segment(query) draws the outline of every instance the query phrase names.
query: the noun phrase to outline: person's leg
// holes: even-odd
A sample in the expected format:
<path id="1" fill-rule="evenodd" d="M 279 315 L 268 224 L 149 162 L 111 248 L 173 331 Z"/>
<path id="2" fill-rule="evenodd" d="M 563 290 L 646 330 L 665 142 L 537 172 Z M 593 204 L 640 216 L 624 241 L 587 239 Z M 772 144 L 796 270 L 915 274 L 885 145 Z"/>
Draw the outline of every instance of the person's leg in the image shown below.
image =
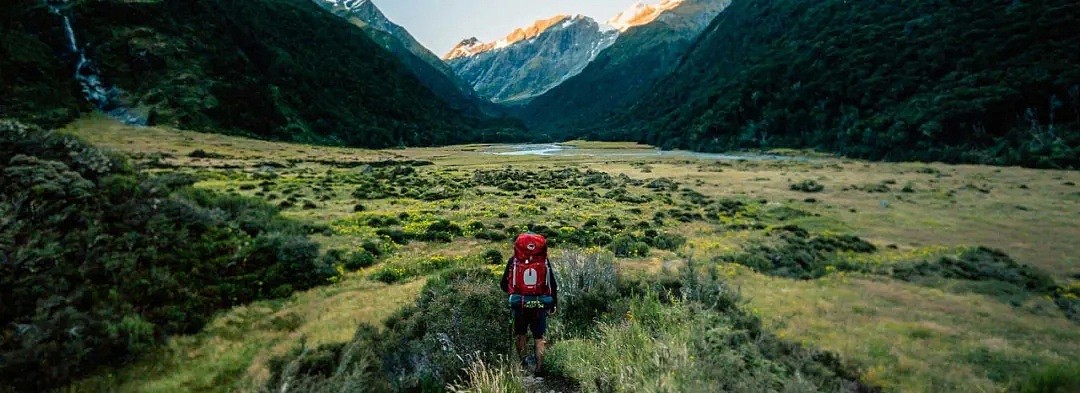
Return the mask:
<path id="1" fill-rule="evenodd" d="M 525 357 L 526 346 L 527 338 L 525 334 L 515 334 L 516 340 L 516 348 L 518 357 L 523 358 Z"/>
<path id="2" fill-rule="evenodd" d="M 546 348 L 546 342 L 545 338 L 547 326 L 547 316 L 548 314 L 546 309 L 541 309 L 536 311 L 536 317 L 532 325 L 532 329 L 535 340 L 535 350 L 537 362 L 536 366 L 536 370 L 542 370 L 544 359 L 544 355 Z"/>
<path id="3" fill-rule="evenodd" d="M 526 333 L 529 327 L 528 319 L 526 317 L 526 312 L 518 310 L 513 310 L 513 331 L 515 339 L 515 348 L 520 359 L 524 359 L 526 356 L 526 346 L 527 340 Z"/>
<path id="4" fill-rule="evenodd" d="M 546 342 L 544 338 L 539 338 L 535 340 L 535 347 L 537 363 L 536 364 L 536 370 L 542 370 L 543 366 L 545 349 L 546 349 Z"/>

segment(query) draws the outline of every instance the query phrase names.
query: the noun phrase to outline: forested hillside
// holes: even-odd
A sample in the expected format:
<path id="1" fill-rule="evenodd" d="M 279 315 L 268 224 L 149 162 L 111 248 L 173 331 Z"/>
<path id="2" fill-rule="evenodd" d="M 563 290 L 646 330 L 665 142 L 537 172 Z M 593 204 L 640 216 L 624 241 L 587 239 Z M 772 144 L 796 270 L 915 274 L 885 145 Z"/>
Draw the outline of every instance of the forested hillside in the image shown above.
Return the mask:
<path id="1" fill-rule="evenodd" d="M 57 48 L 65 48 L 63 31 L 59 20 L 40 7 L 32 12 L 25 9 L 31 4 L 41 4 L 28 0 L 0 6 L 0 93 L 0 115 L 16 116 L 38 124 L 53 126 L 68 122 L 76 117 L 81 110 L 90 110 L 90 104 L 85 101 L 73 76 L 74 64 L 67 64 L 74 59 L 62 59 L 56 55 Z M 44 31 L 53 31 L 52 35 L 39 34 Z"/>
<path id="2" fill-rule="evenodd" d="M 106 83 L 124 90 L 123 102 L 145 113 L 150 123 L 174 125 L 188 129 L 251 135 L 267 139 L 374 147 L 441 144 L 480 140 L 514 125 L 510 123 L 461 114 L 426 88 L 395 58 L 357 28 L 306 0 L 202 1 L 132 2 L 115 1 L 81 2 L 62 6 L 60 12 L 71 17 L 74 33 Z M 80 102 L 73 73 L 77 59 L 69 50 L 60 16 L 52 14 L 41 1 L 21 0 L 3 7 L 4 30 L 0 79 L 4 86 L 14 86 L 0 101 L 0 109 L 6 114 L 52 125 L 74 117 L 76 108 L 86 110 L 89 106 Z"/>
<path id="3" fill-rule="evenodd" d="M 603 139 L 632 139 L 671 148 L 722 150 L 746 148 L 810 147 L 862 158 L 896 160 L 930 160 L 1047 167 L 1080 166 L 1080 10 L 1080 3 L 1064 0 L 1024 2 L 845 1 L 739 0 L 717 17 L 674 73 L 660 82 L 631 109 L 591 119 L 596 123 L 577 127 L 591 129 L 590 136 Z"/>

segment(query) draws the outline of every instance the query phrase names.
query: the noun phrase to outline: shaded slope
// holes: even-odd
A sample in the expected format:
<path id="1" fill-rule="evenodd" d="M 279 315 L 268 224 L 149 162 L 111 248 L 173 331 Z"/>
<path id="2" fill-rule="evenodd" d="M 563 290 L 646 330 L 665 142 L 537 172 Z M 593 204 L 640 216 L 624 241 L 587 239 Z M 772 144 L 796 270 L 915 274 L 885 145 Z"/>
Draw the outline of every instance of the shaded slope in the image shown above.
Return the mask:
<path id="1" fill-rule="evenodd" d="M 393 56 L 352 25 L 305 0 L 222 1 L 206 0 L 186 2 L 129 3 L 113 1 L 83 2 L 64 11 L 71 16 L 76 33 L 107 82 L 128 92 L 122 99 L 148 113 L 150 122 L 203 131 L 241 134 L 280 140 L 374 147 L 441 144 L 479 140 L 490 123 L 481 116 L 464 116 L 427 89 Z M 34 1 L 20 1 L 14 8 L 46 24 L 51 16 L 55 24 L 51 29 L 35 31 L 30 25 L 21 29 L 31 35 L 64 37 L 58 19 Z M 64 55 L 63 44 L 52 44 L 54 53 Z"/>
<path id="2" fill-rule="evenodd" d="M 827 1 L 749 0 L 735 3 L 717 18 L 680 67 L 633 107 L 593 135 L 601 138 L 632 139 L 674 148 L 717 150 L 738 148 L 813 147 L 862 158 L 931 160 L 1039 166 L 1080 166 L 1080 36 L 1080 5 L 1070 1 L 945 3 L 922 0 L 894 4 L 865 1 Z"/>
<path id="3" fill-rule="evenodd" d="M 423 85 L 456 109 L 472 114 L 498 112 L 497 107 L 482 99 L 469 85 L 459 78 L 447 64 L 417 41 L 405 28 L 390 21 L 371 0 L 354 1 L 316 0 L 316 3 L 364 30 L 374 41 L 397 57 Z"/>
<path id="4" fill-rule="evenodd" d="M 18 116 L 26 120 L 49 126 L 55 126 L 69 121 L 77 116 L 80 110 L 88 110 L 90 105 L 86 103 L 72 75 L 73 65 L 69 66 L 68 60 L 57 57 L 54 48 L 64 48 L 64 34 L 58 20 L 45 12 L 30 12 L 24 7 L 17 7 L 13 4 L 0 5 L 0 116 Z"/>

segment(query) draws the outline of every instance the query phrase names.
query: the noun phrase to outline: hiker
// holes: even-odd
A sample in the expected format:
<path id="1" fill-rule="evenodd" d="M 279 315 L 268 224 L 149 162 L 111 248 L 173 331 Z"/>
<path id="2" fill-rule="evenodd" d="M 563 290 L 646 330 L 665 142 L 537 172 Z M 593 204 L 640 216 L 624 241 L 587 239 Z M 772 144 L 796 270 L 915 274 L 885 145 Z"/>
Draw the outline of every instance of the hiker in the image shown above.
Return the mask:
<path id="1" fill-rule="evenodd" d="M 503 291 L 509 294 L 509 304 L 513 314 L 513 328 L 517 352 L 522 358 L 523 364 L 528 365 L 527 359 L 524 355 L 527 341 L 526 332 L 531 330 L 535 343 L 535 370 L 542 370 L 545 347 L 544 337 L 547 327 L 547 315 L 556 313 L 558 302 L 555 272 L 547 258 L 546 240 L 543 236 L 531 233 L 523 233 L 515 239 L 513 256 L 508 260 L 500 285 Z"/>

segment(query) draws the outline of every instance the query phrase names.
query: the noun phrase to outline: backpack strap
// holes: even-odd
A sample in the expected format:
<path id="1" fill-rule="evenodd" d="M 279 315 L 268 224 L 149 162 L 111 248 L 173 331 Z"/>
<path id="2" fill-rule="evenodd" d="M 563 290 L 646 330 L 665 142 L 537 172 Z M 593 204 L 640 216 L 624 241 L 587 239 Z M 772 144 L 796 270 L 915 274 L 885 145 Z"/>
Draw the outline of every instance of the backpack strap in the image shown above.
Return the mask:
<path id="1" fill-rule="evenodd" d="M 512 256 L 510 260 L 511 266 L 511 274 L 509 278 L 509 290 L 511 294 L 516 293 L 515 286 L 517 279 L 517 258 Z"/>
<path id="2" fill-rule="evenodd" d="M 553 277 L 552 269 L 549 261 L 545 257 L 544 264 L 545 264 L 546 276 L 544 284 L 547 295 L 552 295 L 552 289 L 551 285 Z"/>

